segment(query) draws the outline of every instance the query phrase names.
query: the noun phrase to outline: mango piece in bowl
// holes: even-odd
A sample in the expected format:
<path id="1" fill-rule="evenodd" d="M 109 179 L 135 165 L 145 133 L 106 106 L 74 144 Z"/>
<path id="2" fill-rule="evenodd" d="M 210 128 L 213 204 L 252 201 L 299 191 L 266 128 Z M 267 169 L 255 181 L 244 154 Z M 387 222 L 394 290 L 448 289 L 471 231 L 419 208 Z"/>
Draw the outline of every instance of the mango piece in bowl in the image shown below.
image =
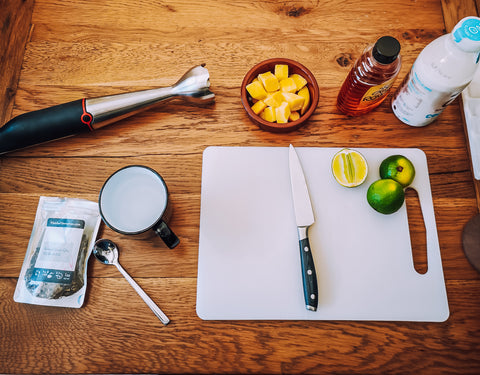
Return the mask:
<path id="1" fill-rule="evenodd" d="M 271 72 L 269 71 L 265 72 L 258 75 L 258 79 L 263 85 L 263 86 L 267 92 L 274 92 L 280 89 L 278 78 Z"/>
<path id="2" fill-rule="evenodd" d="M 275 108 L 276 118 L 276 122 L 279 123 L 287 123 L 290 116 L 291 112 L 288 102 L 284 101 L 279 107 Z"/>
<path id="3" fill-rule="evenodd" d="M 303 106 L 305 98 L 301 96 L 290 92 L 285 92 L 287 93 L 281 93 L 284 98 L 284 99 L 289 105 L 291 111 L 296 111 L 300 110 Z"/>
<path id="4" fill-rule="evenodd" d="M 266 98 L 267 97 L 267 93 L 262 83 L 257 80 L 255 80 L 246 86 L 246 89 L 252 98 L 258 100 L 262 100 Z"/>
<path id="5" fill-rule="evenodd" d="M 285 100 L 285 99 L 281 92 L 279 91 L 277 91 L 273 93 L 268 95 L 266 99 L 264 100 L 267 105 L 275 108 L 280 106 Z"/>
<path id="6" fill-rule="evenodd" d="M 280 89 L 283 93 L 284 92 L 294 93 L 299 90 L 297 90 L 297 86 L 295 82 L 292 77 L 288 77 L 280 81 Z"/>
<path id="7" fill-rule="evenodd" d="M 289 121 L 295 121 L 299 119 L 300 117 L 300 113 L 298 111 L 294 111 L 293 113 L 292 111 L 289 117 Z"/>
<path id="8" fill-rule="evenodd" d="M 260 113 L 260 117 L 265 120 L 271 122 L 276 122 L 276 112 L 274 107 L 268 106 Z"/>
<path id="9" fill-rule="evenodd" d="M 297 92 L 298 95 L 303 97 L 304 98 L 304 102 L 302 107 L 300 111 L 300 114 L 303 115 L 306 111 L 307 110 L 310 103 L 310 94 L 308 89 L 309 88 L 305 86 Z"/>
<path id="10" fill-rule="evenodd" d="M 251 106 L 251 108 L 256 115 L 260 114 L 267 106 L 267 105 L 264 101 L 260 100 L 259 100 Z"/>
<path id="11" fill-rule="evenodd" d="M 299 90 L 306 86 L 307 85 L 307 81 L 305 78 L 298 74 L 295 73 L 290 76 L 294 81 L 297 87 L 297 90 Z"/>
<path id="12" fill-rule="evenodd" d="M 276 64 L 274 68 L 274 74 L 277 78 L 279 82 L 280 82 L 285 79 L 288 78 L 288 65 L 284 64 Z"/>

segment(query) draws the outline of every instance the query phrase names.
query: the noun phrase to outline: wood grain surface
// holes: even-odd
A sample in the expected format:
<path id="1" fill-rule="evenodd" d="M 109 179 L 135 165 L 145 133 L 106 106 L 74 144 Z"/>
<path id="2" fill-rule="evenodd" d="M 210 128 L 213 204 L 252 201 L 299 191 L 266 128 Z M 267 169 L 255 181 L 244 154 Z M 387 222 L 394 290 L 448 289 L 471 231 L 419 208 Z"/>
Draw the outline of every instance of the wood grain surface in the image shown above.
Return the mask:
<path id="1" fill-rule="evenodd" d="M 0 0 L 0 118 L 4 124 L 12 116 L 85 97 L 92 97 L 171 85 L 190 67 L 205 62 L 217 102 L 201 108 L 175 100 L 101 129 L 0 156 L 0 373 L 34 374 L 47 373 L 249 373 L 480 374 L 480 276 L 465 258 L 461 241 L 463 227 L 478 211 L 478 183 L 473 180 L 459 101 L 452 103 L 434 124 L 421 128 L 408 127 L 394 117 L 388 100 L 371 113 L 351 119 L 335 109 L 336 94 L 353 63 L 366 46 L 384 34 L 396 37 L 402 45 L 402 67 L 396 88 L 424 46 L 447 31 L 463 16 L 477 14 L 474 0 L 255 1 L 249 0 L 106 1 Z M 291 143 L 298 147 L 419 147 L 427 154 L 436 221 L 450 308 L 450 318 L 444 323 L 316 321 L 202 321 L 195 313 L 202 160 L 202 151 L 208 146 L 287 146 Z M 145 164 L 161 173 L 169 187 L 174 210 L 171 225 L 180 238 L 180 246 L 170 251 L 158 238 L 136 239 L 122 236 L 102 226 L 98 237 L 109 237 L 120 246 L 120 263 L 173 321 L 164 327 L 115 268 L 89 259 L 87 299 L 81 309 L 56 308 L 14 303 L 13 295 L 31 233 L 39 196 L 77 197 L 96 201 L 102 184 L 111 173 L 128 164 Z M 240 100 L 240 83 L 251 66 L 270 57 L 287 57 L 301 62 L 313 72 L 320 87 L 320 104 L 307 125 L 291 134 L 273 134 L 261 130 L 248 119 Z M 407 199 L 414 254 L 419 272 L 426 268 L 424 223 L 413 193 Z"/>
<path id="2" fill-rule="evenodd" d="M 33 8 L 33 0 L 23 1 L 16 1 L 2 0 L 0 3 L 0 23 L 1 27 L 0 32 L 0 66 L 2 69 L 2 74 L 0 74 L 0 124 L 5 123 L 10 117 L 12 110 L 15 96 L 26 43 L 29 35 Z"/>

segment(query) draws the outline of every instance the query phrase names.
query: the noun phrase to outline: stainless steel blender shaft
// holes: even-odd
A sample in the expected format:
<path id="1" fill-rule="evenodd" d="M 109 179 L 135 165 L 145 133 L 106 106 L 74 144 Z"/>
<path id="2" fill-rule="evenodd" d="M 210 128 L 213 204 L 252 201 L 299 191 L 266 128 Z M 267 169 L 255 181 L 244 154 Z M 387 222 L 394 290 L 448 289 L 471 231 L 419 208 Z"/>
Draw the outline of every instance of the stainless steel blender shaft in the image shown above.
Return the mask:
<path id="1" fill-rule="evenodd" d="M 172 86 L 127 93 L 90 99 L 86 99 L 85 104 L 85 109 L 92 117 L 91 128 L 97 129 L 117 120 L 124 118 L 140 111 L 160 102 L 164 102 L 179 97 L 198 104 L 212 102 L 216 96 L 209 89 L 210 84 L 208 71 L 202 64 L 189 70 Z"/>

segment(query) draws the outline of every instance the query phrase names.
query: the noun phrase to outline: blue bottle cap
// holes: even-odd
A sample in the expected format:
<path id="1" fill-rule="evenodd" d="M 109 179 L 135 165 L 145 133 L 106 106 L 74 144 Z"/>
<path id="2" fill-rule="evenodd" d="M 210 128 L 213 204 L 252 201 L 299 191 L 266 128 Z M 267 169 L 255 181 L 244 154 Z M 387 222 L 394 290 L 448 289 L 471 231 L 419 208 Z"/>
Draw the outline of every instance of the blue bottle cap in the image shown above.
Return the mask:
<path id="1" fill-rule="evenodd" d="M 459 48 L 466 52 L 476 52 L 480 51 L 480 18 L 476 17 L 465 17 L 457 23 L 452 32 L 453 40 L 457 44 Z"/>

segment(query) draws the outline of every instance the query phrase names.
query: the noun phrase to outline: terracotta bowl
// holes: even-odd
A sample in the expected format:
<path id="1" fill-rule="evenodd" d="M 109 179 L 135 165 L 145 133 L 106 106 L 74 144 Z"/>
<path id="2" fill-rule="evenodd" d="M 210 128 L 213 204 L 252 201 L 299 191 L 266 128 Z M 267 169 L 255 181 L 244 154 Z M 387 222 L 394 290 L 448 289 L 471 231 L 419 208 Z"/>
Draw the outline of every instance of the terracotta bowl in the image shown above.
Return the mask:
<path id="1" fill-rule="evenodd" d="M 313 74 L 303 65 L 295 61 L 284 58 L 273 58 L 260 62 L 247 72 L 243 80 L 241 87 L 241 97 L 242 103 L 250 119 L 262 129 L 267 131 L 279 133 L 292 131 L 302 127 L 314 112 L 318 104 L 319 98 L 319 88 L 316 80 Z M 268 71 L 274 72 L 274 68 L 276 64 L 285 64 L 289 66 L 289 74 L 296 73 L 304 77 L 307 81 L 307 85 L 310 95 L 310 104 L 307 110 L 298 120 L 286 123 L 282 123 L 270 122 L 263 119 L 258 115 L 254 113 L 251 107 L 254 103 L 245 87 L 250 83 L 261 73 Z"/>

